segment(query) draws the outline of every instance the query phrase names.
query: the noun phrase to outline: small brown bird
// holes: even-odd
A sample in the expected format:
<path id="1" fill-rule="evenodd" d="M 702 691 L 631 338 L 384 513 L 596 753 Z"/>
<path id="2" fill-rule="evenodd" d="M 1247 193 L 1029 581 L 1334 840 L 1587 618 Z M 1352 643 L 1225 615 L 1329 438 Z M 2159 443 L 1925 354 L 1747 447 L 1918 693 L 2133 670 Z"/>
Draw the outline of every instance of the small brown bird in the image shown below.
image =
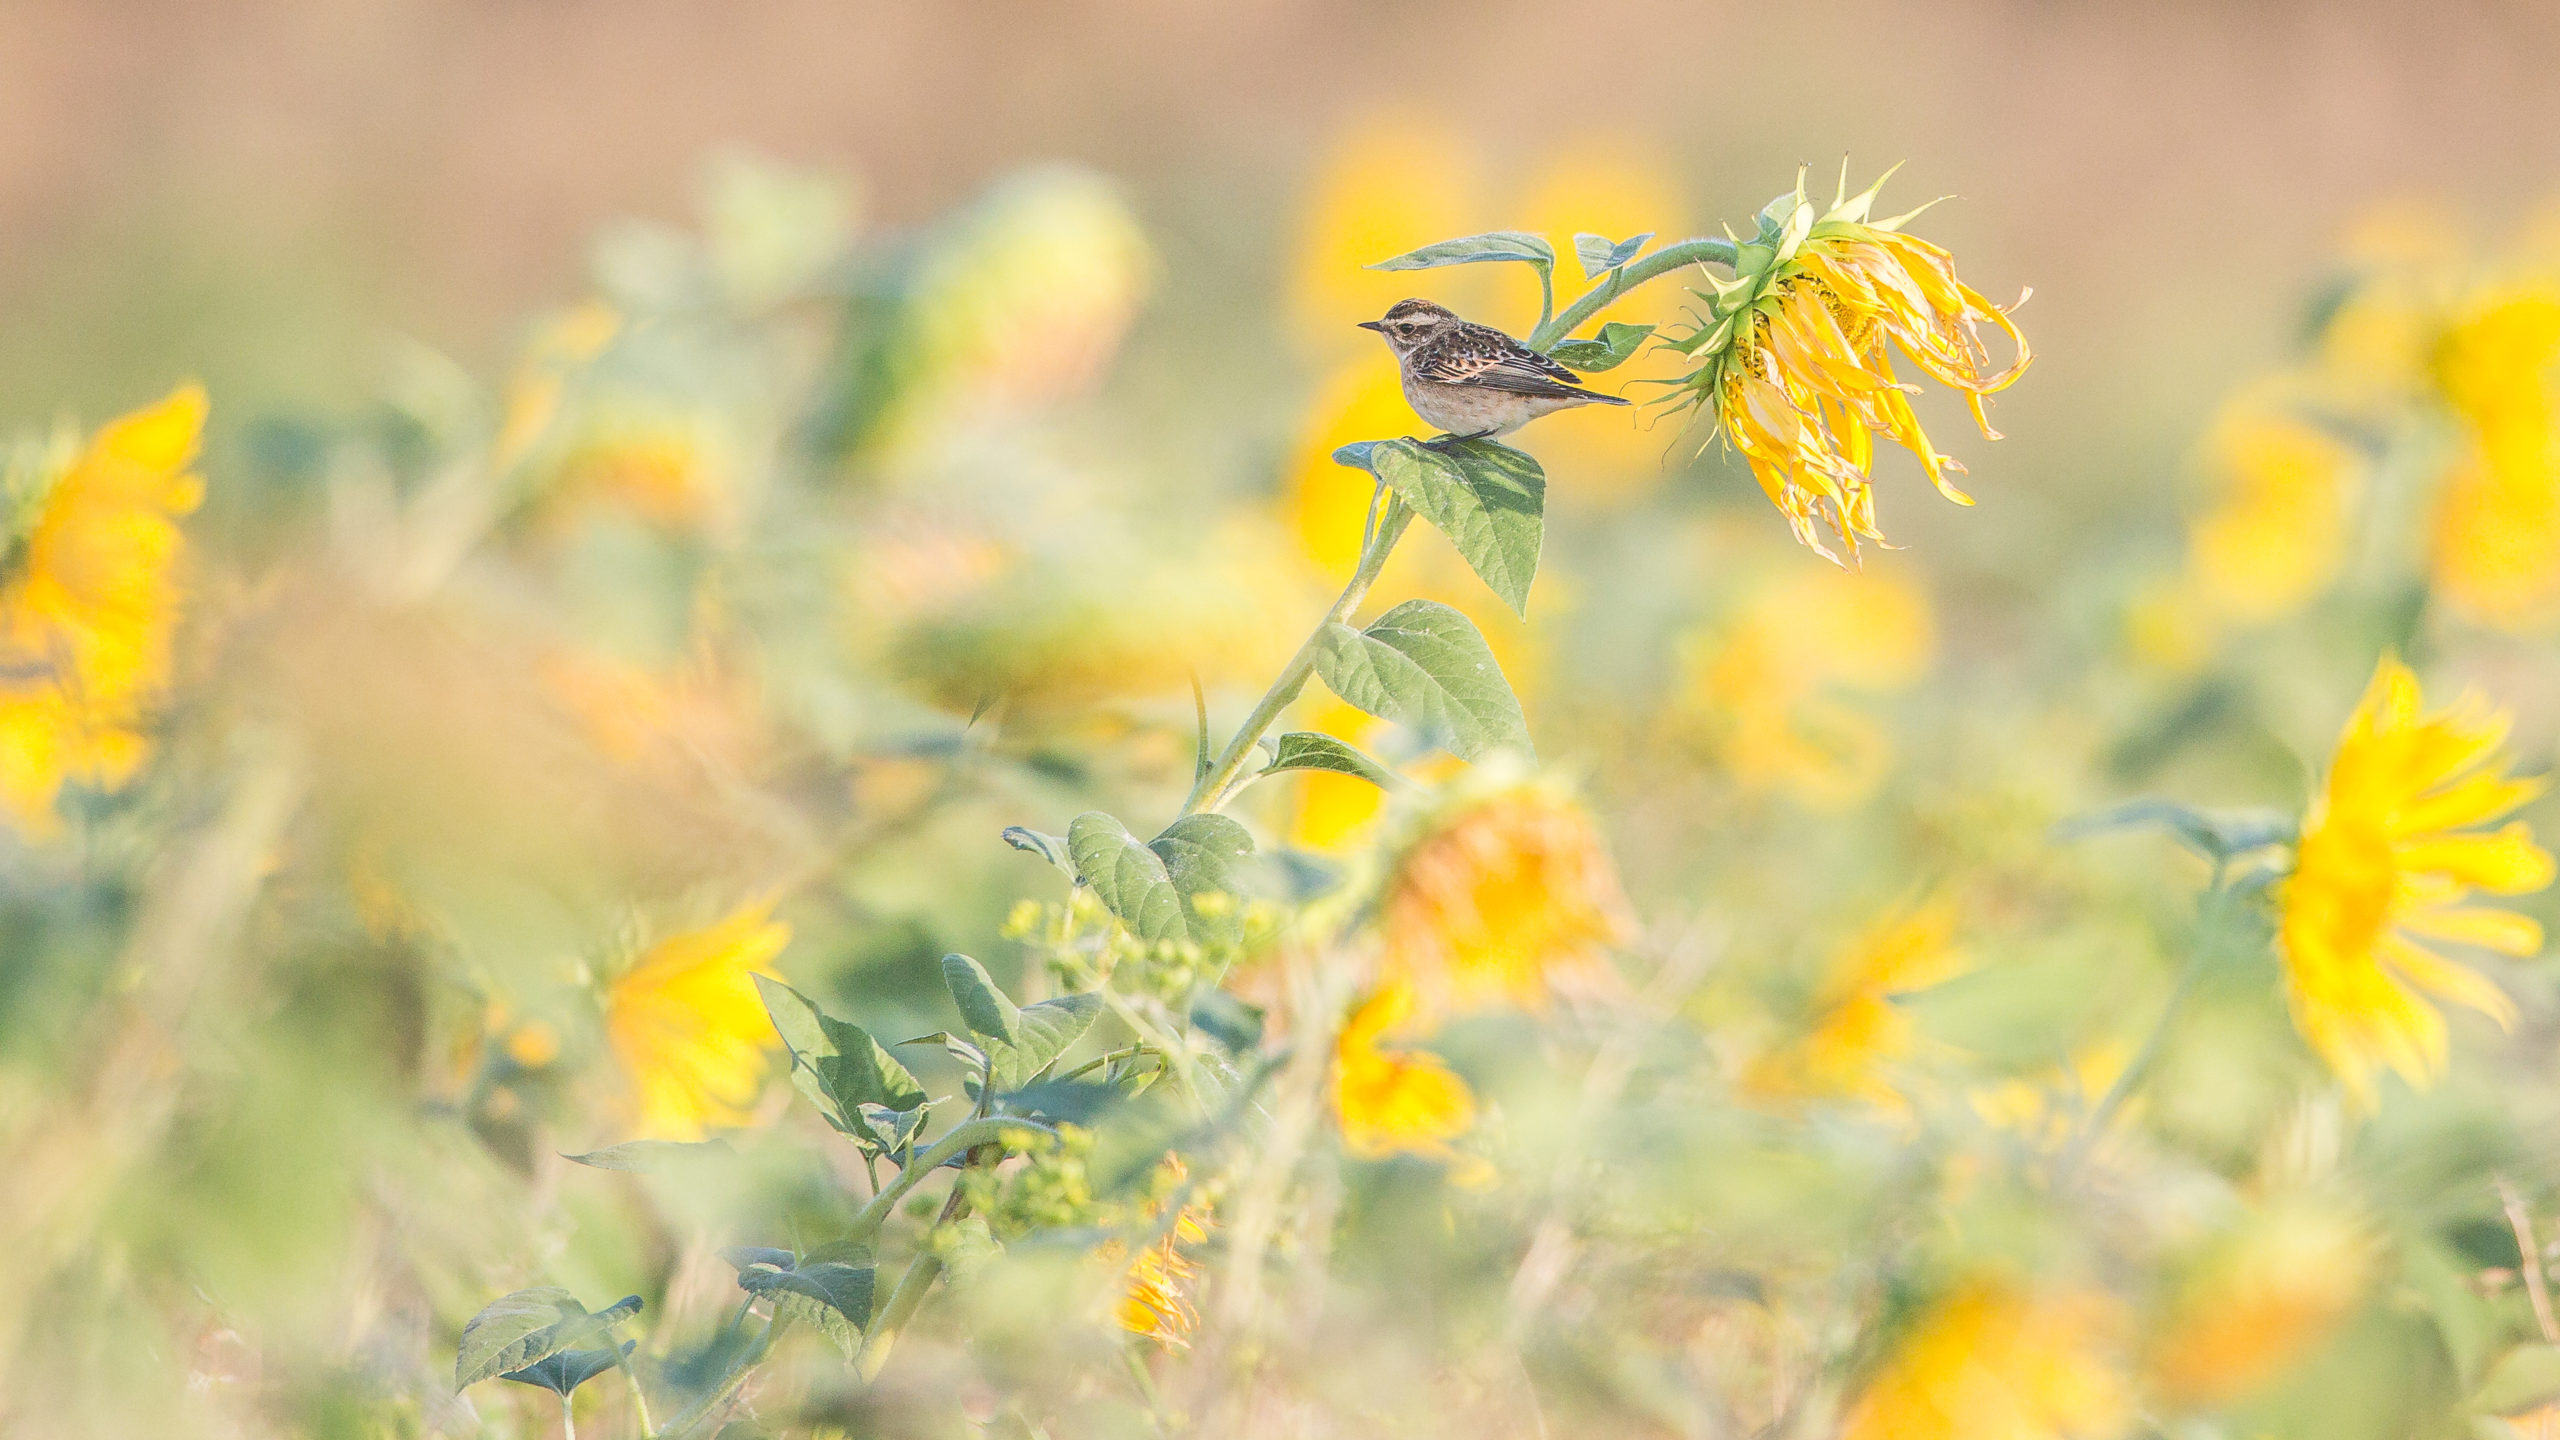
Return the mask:
<path id="1" fill-rule="evenodd" d="M 1405 396 L 1418 415 L 1456 440 L 1501 436 L 1554 411 L 1593 403 L 1625 405 L 1627 400 L 1580 388 L 1578 374 L 1494 328 L 1468 322 L 1443 307 L 1419 298 L 1397 302 L 1381 320 L 1360 324 L 1381 334 L 1398 357 Z"/>

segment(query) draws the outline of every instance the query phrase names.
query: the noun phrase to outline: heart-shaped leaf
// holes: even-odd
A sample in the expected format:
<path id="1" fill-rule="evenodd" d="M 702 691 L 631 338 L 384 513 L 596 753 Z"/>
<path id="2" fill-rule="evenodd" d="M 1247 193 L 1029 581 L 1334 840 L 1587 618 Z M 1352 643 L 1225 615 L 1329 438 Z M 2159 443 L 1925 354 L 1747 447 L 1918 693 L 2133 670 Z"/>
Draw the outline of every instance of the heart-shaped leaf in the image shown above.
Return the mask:
<path id="1" fill-rule="evenodd" d="M 1543 237 L 1525 232 L 1499 231 L 1437 242 L 1366 267 L 1374 270 L 1391 271 L 1411 270 L 1494 261 L 1517 261 L 1531 264 L 1544 272 L 1553 269 L 1555 250 Z"/>
<path id="2" fill-rule="evenodd" d="M 819 1109 L 833 1127 L 877 1152 L 892 1143 L 870 1123 L 862 1107 L 869 1105 L 903 1113 L 921 1107 L 927 1096 L 914 1077 L 861 1027 L 828 1016 L 803 994 L 771 978 L 757 975 L 756 981 L 769 1015 L 792 1058 L 794 1084 Z"/>
<path id="3" fill-rule="evenodd" d="M 1016 1007 L 973 958 L 956 954 L 943 957 L 944 976 L 967 1026 L 982 1044 L 986 1068 L 998 1090 L 1018 1089 L 1044 1070 L 1088 1030 L 1103 1008 L 1100 995 L 1091 993 L 1072 994 L 1026 1007 Z"/>
<path id="4" fill-rule="evenodd" d="M 1204 942 L 1232 939 L 1240 932 L 1239 883 L 1244 865 L 1255 851 L 1251 835 L 1241 824 L 1223 814 L 1203 813 L 1180 817 L 1147 846 L 1164 862 L 1169 880 L 1178 895 L 1190 938 Z M 1211 903 L 1211 896 L 1221 897 L 1221 903 Z"/>
<path id="5" fill-rule="evenodd" d="M 633 1349 L 636 1342 L 626 1341 L 616 1348 L 561 1350 L 518 1370 L 505 1372 L 498 1378 L 547 1389 L 565 1398 L 582 1384 L 616 1365 Z"/>
<path id="6" fill-rule="evenodd" d="M 512 1293 L 492 1302 L 466 1323 L 457 1348 L 455 1382 L 457 1391 L 485 1379 L 526 1368 L 544 1357 L 604 1331 L 642 1309 L 640 1297 L 631 1295 L 602 1311 L 589 1313 L 570 1291 L 560 1287 L 536 1287 Z"/>
<path id="7" fill-rule="evenodd" d="M 1530 742 L 1521 708 L 1480 633 L 1461 613 L 1437 602 L 1416 599 L 1393 608 L 1362 631 L 1335 623 L 1320 634 L 1316 671 L 1338 697 L 1364 711 L 1417 730 L 1462 759 L 1473 760 L 1501 747 L 1530 752 Z"/>
<path id="8" fill-rule="evenodd" d="M 1427 446 L 1407 438 L 1369 443 L 1354 464 L 1368 470 L 1450 539 L 1467 563 L 1515 612 L 1524 615 L 1528 594 L 1537 571 L 1542 544 L 1545 479 L 1539 463 L 1525 453 L 1486 439 Z"/>
<path id="9" fill-rule="evenodd" d="M 1086 812 L 1071 823 L 1067 842 L 1077 876 L 1139 939 L 1151 942 L 1188 938 L 1183 906 L 1161 855 L 1139 842 L 1116 818 L 1101 812 Z"/>
<path id="10" fill-rule="evenodd" d="M 1630 359 L 1655 330 L 1654 326 L 1609 322 L 1604 324 L 1596 338 L 1570 339 L 1559 343 L 1550 353 L 1550 357 L 1572 369 L 1587 373 L 1598 373 L 1612 369 Z"/>

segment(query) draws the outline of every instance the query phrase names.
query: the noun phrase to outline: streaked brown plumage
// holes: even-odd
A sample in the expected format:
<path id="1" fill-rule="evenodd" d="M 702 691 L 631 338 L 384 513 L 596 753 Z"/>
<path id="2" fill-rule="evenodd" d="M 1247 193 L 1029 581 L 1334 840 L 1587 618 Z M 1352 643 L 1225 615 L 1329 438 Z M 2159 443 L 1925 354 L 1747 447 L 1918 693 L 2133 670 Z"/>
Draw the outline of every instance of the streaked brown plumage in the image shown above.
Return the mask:
<path id="1" fill-rule="evenodd" d="M 1457 438 L 1498 437 L 1554 411 L 1592 403 L 1624 405 L 1626 400 L 1581 388 L 1575 372 L 1493 328 L 1469 322 L 1442 307 L 1421 299 L 1406 299 L 1391 307 L 1384 318 L 1361 326 L 1379 332 L 1399 358 L 1404 393 L 1419 416 Z"/>

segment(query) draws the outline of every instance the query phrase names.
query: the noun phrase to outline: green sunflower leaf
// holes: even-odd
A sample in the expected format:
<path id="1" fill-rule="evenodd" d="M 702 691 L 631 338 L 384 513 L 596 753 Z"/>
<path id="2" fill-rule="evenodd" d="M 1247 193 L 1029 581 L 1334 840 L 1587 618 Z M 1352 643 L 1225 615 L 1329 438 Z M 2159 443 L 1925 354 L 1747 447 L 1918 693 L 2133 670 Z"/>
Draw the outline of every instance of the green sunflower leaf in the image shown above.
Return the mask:
<path id="1" fill-rule="evenodd" d="M 1544 473 L 1533 457 L 1490 440 L 1475 439 L 1428 446 L 1407 438 L 1369 443 L 1351 463 L 1372 473 L 1422 516 L 1446 534 L 1473 570 L 1517 613 L 1524 615 L 1528 594 L 1537 571 L 1543 538 Z"/>
<path id="2" fill-rule="evenodd" d="M 1317 770 L 1356 776 L 1389 791 L 1403 787 L 1404 782 L 1383 764 L 1339 738 L 1318 732 L 1287 732 L 1278 737 L 1274 757 L 1259 774 L 1269 774 L 1297 770 Z"/>
<path id="3" fill-rule="evenodd" d="M 1415 599 L 1393 608 L 1362 631 L 1336 623 L 1320 633 L 1316 671 L 1338 697 L 1364 711 L 1417 730 L 1462 759 L 1473 760 L 1500 748 L 1532 751 L 1525 719 L 1517 700 L 1478 630 L 1461 613 L 1436 602 Z"/>
<path id="4" fill-rule="evenodd" d="M 1556 257 L 1552 245 L 1540 235 L 1514 231 L 1499 231 L 1437 242 L 1366 267 L 1373 270 L 1390 271 L 1414 270 L 1493 261 L 1518 261 L 1536 266 L 1542 273 L 1551 271 Z"/>

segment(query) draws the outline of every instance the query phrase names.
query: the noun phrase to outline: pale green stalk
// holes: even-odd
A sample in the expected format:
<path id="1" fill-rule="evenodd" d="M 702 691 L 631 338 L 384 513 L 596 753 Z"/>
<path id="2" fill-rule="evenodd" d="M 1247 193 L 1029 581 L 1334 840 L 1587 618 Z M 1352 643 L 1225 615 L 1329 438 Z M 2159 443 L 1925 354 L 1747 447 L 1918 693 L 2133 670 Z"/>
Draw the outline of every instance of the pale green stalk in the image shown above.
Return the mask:
<path id="1" fill-rule="evenodd" d="M 2173 1025 L 2214 957 L 2227 895 L 2227 862 L 2216 864 L 2211 880 L 2199 901 L 2197 928 L 2189 957 L 2170 996 L 2141 1047 L 2091 1111 L 2056 1168 L 2059 1175 L 2071 1175 L 2143 1082 L 2164 1050 Z"/>

